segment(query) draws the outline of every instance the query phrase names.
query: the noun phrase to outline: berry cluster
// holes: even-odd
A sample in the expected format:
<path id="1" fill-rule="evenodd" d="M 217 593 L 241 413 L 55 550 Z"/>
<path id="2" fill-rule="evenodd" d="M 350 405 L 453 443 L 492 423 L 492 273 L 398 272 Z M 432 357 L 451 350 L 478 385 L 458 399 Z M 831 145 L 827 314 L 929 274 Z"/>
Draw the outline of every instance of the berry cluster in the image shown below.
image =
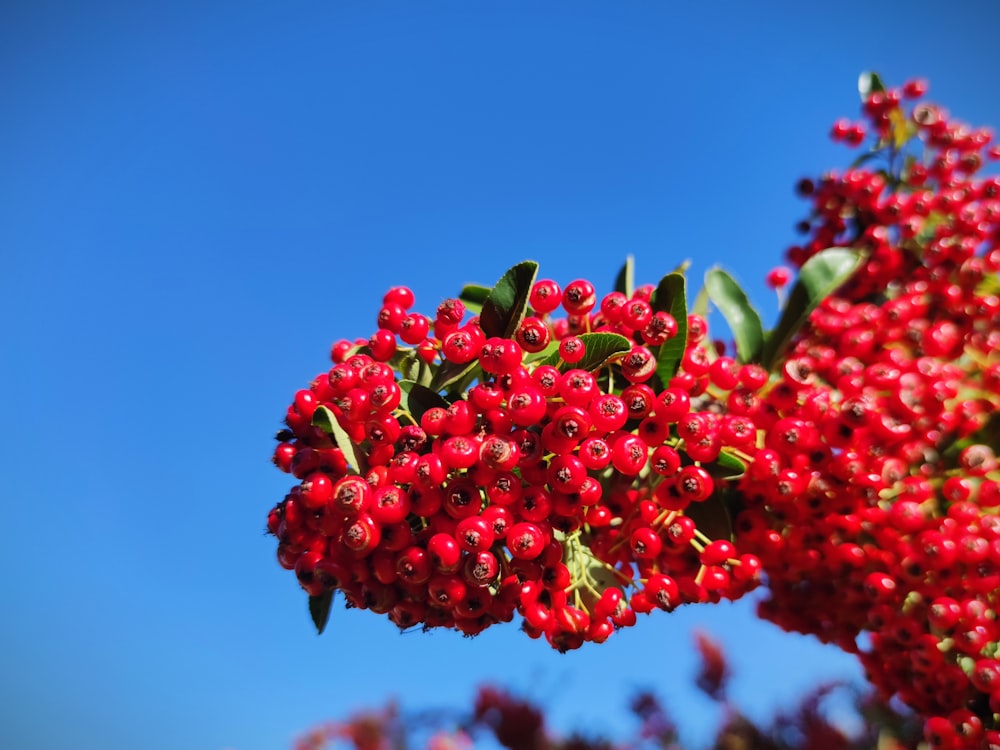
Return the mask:
<path id="1" fill-rule="evenodd" d="M 591 282 L 536 280 L 536 263 L 515 265 L 493 288 L 469 286 L 430 316 L 414 312 L 414 293 L 400 286 L 386 293 L 371 338 L 334 344 L 331 368 L 294 396 L 273 462 L 300 481 L 268 516 L 281 564 L 295 572 L 321 629 L 336 589 L 354 606 L 386 614 L 399 626 L 449 627 L 470 635 L 520 614 L 525 632 L 563 651 L 605 639 L 644 612 L 741 596 L 764 580 L 768 588 L 760 615 L 858 654 L 876 688 L 928 717 L 925 736 L 933 748 L 1000 747 L 1000 351 L 1000 178 L 981 175 L 983 165 L 1000 157 L 990 133 L 953 122 L 941 108 L 919 101 L 927 86 L 918 80 L 890 90 L 873 73 L 862 77 L 864 123 L 837 122 L 831 135 L 853 146 L 874 142 L 849 170 L 798 185 L 814 208 L 800 228 L 807 239 L 787 252 L 799 275 L 773 268 L 766 281 L 786 299 L 779 323 L 768 332 L 734 280 L 720 268 L 708 271 L 701 300 L 712 301 L 731 326 L 735 349 L 709 339 L 703 303 L 688 311 L 683 266 L 653 286 L 633 288 L 629 261 L 613 291 L 600 298 Z"/>
<path id="2" fill-rule="evenodd" d="M 471 635 L 520 613 L 525 631 L 563 650 L 606 639 L 616 628 L 635 624 L 637 613 L 672 609 L 682 603 L 737 598 L 758 584 L 759 559 L 736 550 L 727 527 L 719 539 L 699 528 L 697 507 L 714 496 L 717 483 L 741 472 L 756 444 L 758 428 L 743 406 L 767 383 L 767 373 L 757 365 L 740 365 L 705 348 L 705 319 L 684 312 L 683 294 L 670 294 L 679 274 L 660 286 L 610 292 L 599 301 L 592 284 L 578 279 L 562 288 L 552 280 L 534 281 L 535 263 L 523 263 L 512 270 L 480 300 L 481 314 L 472 316 L 461 299 L 445 300 L 432 319 L 412 311 L 413 293 L 399 286 L 385 294 L 376 332 L 367 340 L 334 344 L 332 368 L 295 395 L 273 461 L 302 481 L 271 512 L 268 529 L 279 538 L 278 557 L 313 598 L 341 589 L 350 605 L 385 613 L 400 626 L 450 627 Z"/>
<path id="3" fill-rule="evenodd" d="M 859 655 L 873 684 L 928 717 L 927 738 L 933 748 L 978 748 L 985 742 L 1000 743 L 1000 676 L 998 602 L 1000 579 L 1000 472 L 994 450 L 1000 446 L 1000 178 L 976 176 L 983 162 L 1000 156 L 988 133 L 951 121 L 941 109 L 923 102 L 904 110 L 905 100 L 922 95 L 926 85 L 914 81 L 898 91 L 875 86 L 864 101 L 864 112 L 876 143 L 862 165 L 799 187 L 814 203 L 806 242 L 789 250 L 789 260 L 798 266 L 830 244 L 859 250 L 864 259 L 858 274 L 814 310 L 751 416 L 767 436 L 742 481 L 740 491 L 747 506 L 735 522 L 740 545 L 760 555 L 767 573 L 769 598 L 761 605 L 761 615 L 789 629 L 810 633 Z"/>
<path id="4" fill-rule="evenodd" d="M 869 691 L 862 692 L 842 683 L 819 684 L 798 698 L 795 705 L 777 711 L 773 717 L 758 723 L 743 713 L 729 691 L 732 675 L 726 655 L 714 638 L 697 631 L 693 646 L 700 662 L 694 685 L 719 711 L 719 725 L 709 728 L 691 714 L 675 717 L 655 694 L 643 690 L 631 696 L 622 729 L 631 722 L 631 730 L 617 737 L 606 736 L 597 727 L 575 726 L 568 736 L 555 731 L 550 716 L 541 705 L 493 685 L 483 685 L 474 693 L 467 707 L 455 705 L 414 712 L 404 710 L 393 700 L 383 707 L 317 725 L 294 741 L 293 750 L 335 750 L 342 747 L 357 750 L 471 750 L 478 747 L 504 748 L 508 750 L 680 750 L 693 747 L 726 749 L 793 750 L 896 750 L 927 750 L 919 744 L 920 722 L 910 714 L 896 710 Z M 684 740 L 693 730 L 696 737 L 712 737 L 693 746 Z M 831 717 L 830 704 L 837 700 L 836 720 Z"/>

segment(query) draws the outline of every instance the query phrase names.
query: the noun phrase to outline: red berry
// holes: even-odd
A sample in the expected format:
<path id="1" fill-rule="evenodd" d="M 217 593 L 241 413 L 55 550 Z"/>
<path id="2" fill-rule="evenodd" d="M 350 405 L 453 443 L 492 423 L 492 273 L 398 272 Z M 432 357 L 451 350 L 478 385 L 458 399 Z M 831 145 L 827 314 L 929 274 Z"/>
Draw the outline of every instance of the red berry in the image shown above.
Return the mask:
<path id="1" fill-rule="evenodd" d="M 393 287 L 387 291 L 383 298 L 383 305 L 398 304 L 402 309 L 407 310 L 411 308 L 415 300 L 414 293 L 408 287 L 402 286 Z"/>
<path id="2" fill-rule="evenodd" d="M 481 516 L 476 515 L 460 520 L 456 527 L 455 536 L 462 549 L 469 552 L 475 552 L 488 549 L 493 543 L 495 535 L 491 524 Z"/>
<path id="3" fill-rule="evenodd" d="M 562 298 L 562 293 L 558 284 L 551 280 L 538 280 L 533 285 L 529 297 L 529 303 L 533 310 L 540 314 L 546 314 L 552 312 L 560 305 Z"/>
<path id="4" fill-rule="evenodd" d="M 647 526 L 643 526 L 634 530 L 631 535 L 629 541 L 630 547 L 635 558 L 639 560 L 652 560 L 658 557 L 662 549 L 662 541 L 657 533 L 651 528 Z"/>
<path id="5" fill-rule="evenodd" d="M 773 268 L 769 271 L 766 277 L 766 282 L 769 287 L 773 289 L 780 289 L 786 286 L 791 279 L 791 270 L 783 266 Z"/>
<path id="6" fill-rule="evenodd" d="M 562 305 L 567 312 L 572 315 L 582 315 L 591 311 L 597 304 L 595 289 L 590 282 L 581 279 L 571 282 L 564 290 L 562 296 Z"/>
<path id="7" fill-rule="evenodd" d="M 612 463 L 617 471 L 626 476 L 637 476 L 646 463 L 648 458 L 648 446 L 639 436 L 628 434 L 621 434 L 612 445 Z"/>
<path id="8" fill-rule="evenodd" d="M 517 559 L 530 560 L 536 559 L 543 552 L 548 541 L 548 537 L 544 534 L 539 526 L 534 523 L 526 522 L 520 522 L 510 527 L 507 534 L 506 543 L 511 555 Z"/>
<path id="9" fill-rule="evenodd" d="M 582 360 L 586 352 L 586 346 L 581 338 L 574 336 L 569 336 L 560 340 L 559 349 L 559 354 L 561 359 L 568 364 L 576 364 Z"/>

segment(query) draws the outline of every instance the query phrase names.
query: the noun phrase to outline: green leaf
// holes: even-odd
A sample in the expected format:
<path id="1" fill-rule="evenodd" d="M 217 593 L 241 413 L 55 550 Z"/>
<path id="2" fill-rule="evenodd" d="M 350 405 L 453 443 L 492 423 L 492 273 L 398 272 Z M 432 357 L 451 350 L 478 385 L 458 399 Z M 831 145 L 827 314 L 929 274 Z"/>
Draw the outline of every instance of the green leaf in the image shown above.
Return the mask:
<path id="1" fill-rule="evenodd" d="M 543 365 L 559 366 L 561 371 L 567 371 L 571 369 L 581 369 L 589 371 L 595 371 L 607 364 L 615 355 L 629 351 L 632 347 L 632 342 L 626 337 L 619 334 L 607 333 L 584 333 L 579 336 L 585 346 L 585 355 L 579 362 L 572 364 L 561 362 L 557 346 L 555 351 L 538 364 Z"/>
<path id="2" fill-rule="evenodd" d="M 628 255 L 624 264 L 620 270 L 615 281 L 614 290 L 623 294 L 628 298 L 632 297 L 634 290 L 634 256 Z"/>
<path id="3" fill-rule="evenodd" d="M 893 144 L 894 148 L 898 150 L 904 146 L 916 132 L 916 128 L 903 113 L 901 109 L 897 106 L 890 110 L 889 117 L 892 128 Z"/>
<path id="4" fill-rule="evenodd" d="M 418 356 L 416 350 L 411 350 L 399 359 L 398 363 L 390 364 L 396 368 L 404 379 L 416 381 L 419 373 L 419 366 L 422 361 Z"/>
<path id="5" fill-rule="evenodd" d="M 683 512 L 694 521 L 699 531 L 714 540 L 723 539 L 733 541 L 733 532 L 731 516 L 726 500 L 724 491 L 718 490 L 703 501 L 690 503 Z"/>
<path id="6" fill-rule="evenodd" d="M 993 274 L 984 276 L 975 289 L 976 295 L 982 297 L 1000 294 L 1000 276 Z"/>
<path id="7" fill-rule="evenodd" d="M 416 349 L 406 351 L 406 355 L 399 360 L 398 364 L 394 364 L 395 369 L 399 372 L 403 381 L 413 381 L 425 386 L 429 385 L 433 374 L 432 367 L 420 357 Z"/>
<path id="8" fill-rule="evenodd" d="M 861 166 L 872 159 L 882 155 L 882 151 L 877 149 L 863 153 L 859 156 L 851 163 L 850 167 L 852 170 Z"/>
<path id="9" fill-rule="evenodd" d="M 428 387 L 433 391 L 439 392 L 462 380 L 478 367 L 478 360 L 474 360 L 465 364 L 460 364 L 449 361 L 446 361 L 440 365 L 431 379 Z"/>
<path id="10" fill-rule="evenodd" d="M 745 473 L 747 467 L 743 460 L 725 450 L 721 450 L 715 462 L 718 466 L 720 470 L 719 477 L 730 479 L 738 477 Z"/>
<path id="11" fill-rule="evenodd" d="M 937 230 L 940 226 L 948 221 L 948 217 L 944 214 L 940 212 L 932 210 L 924 220 L 920 230 L 914 240 L 915 243 L 919 249 L 918 253 L 922 257 L 924 247 L 933 240 Z"/>
<path id="12" fill-rule="evenodd" d="M 558 356 L 559 340 L 552 340 L 542 351 L 534 353 L 526 354 L 523 359 L 524 364 L 533 363 L 543 363 L 547 360 L 551 360 L 554 352 L 556 354 L 555 361 L 558 362 Z"/>
<path id="13" fill-rule="evenodd" d="M 528 299 L 538 271 L 538 264 L 533 261 L 524 261 L 509 269 L 491 290 L 483 301 L 480 316 L 480 325 L 487 338 L 493 337 L 512 338 L 524 318 L 528 305 Z"/>
<path id="14" fill-rule="evenodd" d="M 594 371 L 604 366 L 612 358 L 618 354 L 629 351 L 632 347 L 632 342 L 624 335 L 609 333 L 586 333 L 579 336 L 585 345 L 585 353 L 583 358 L 578 362 L 571 365 L 564 363 L 563 370 L 576 369 L 581 369 L 589 371 Z"/>
<path id="15" fill-rule="evenodd" d="M 821 251 L 806 261 L 800 270 L 798 278 L 790 293 L 781 317 L 775 328 L 768 332 L 761 357 L 761 363 L 768 371 L 777 364 L 790 342 L 819 303 L 848 280 L 863 262 L 864 256 L 859 250 L 835 247 Z"/>
<path id="16" fill-rule="evenodd" d="M 462 301 L 466 308 L 474 314 L 477 314 L 481 312 L 483 304 L 489 295 L 490 291 L 488 288 L 480 285 L 469 284 L 464 286 L 459 295 L 459 300 Z"/>
<path id="17" fill-rule="evenodd" d="M 688 334 L 685 278 L 682 273 L 672 272 L 661 279 L 651 298 L 651 305 L 654 312 L 663 311 L 668 313 L 677 321 L 678 334 L 653 351 L 657 361 L 657 376 L 664 388 L 678 371 L 686 347 Z"/>
<path id="18" fill-rule="evenodd" d="M 859 95 L 864 103 L 870 97 L 872 93 L 879 92 L 885 92 L 885 87 L 878 74 L 869 70 L 860 74 L 858 82 Z"/>
<path id="19" fill-rule="evenodd" d="M 334 590 L 332 589 L 317 596 L 309 596 L 309 608 L 310 614 L 318 635 L 322 634 L 328 622 L 334 594 Z"/>
<path id="20" fill-rule="evenodd" d="M 693 304 L 690 310 L 691 313 L 703 317 L 707 317 L 709 314 L 709 296 L 706 287 L 703 285 L 696 296 Z"/>
<path id="21" fill-rule="evenodd" d="M 449 402 L 438 393 L 418 383 L 410 381 L 399 381 L 399 387 L 404 392 L 405 408 L 418 422 L 426 411 L 435 407 L 448 408 Z"/>
<path id="22" fill-rule="evenodd" d="M 706 273 L 705 288 L 709 297 L 725 318 L 733 334 L 739 359 L 744 363 L 756 361 L 760 355 L 764 340 L 763 328 L 759 314 L 751 305 L 745 293 L 736 281 L 726 272 L 720 268 L 713 268 Z"/>
<path id="23" fill-rule="evenodd" d="M 936 447 L 943 457 L 950 464 L 957 462 L 958 454 L 967 447 L 971 445 L 984 445 L 992 449 L 995 454 L 1000 454 L 1000 412 L 993 412 L 977 431 L 958 440 L 953 432 L 946 439 Z"/>
<path id="24" fill-rule="evenodd" d="M 319 428 L 324 432 L 333 436 L 336 446 L 341 450 L 346 460 L 357 473 L 364 473 L 367 469 L 367 462 L 363 454 L 341 426 L 334 412 L 325 405 L 320 405 L 314 413 L 311 424 Z"/>

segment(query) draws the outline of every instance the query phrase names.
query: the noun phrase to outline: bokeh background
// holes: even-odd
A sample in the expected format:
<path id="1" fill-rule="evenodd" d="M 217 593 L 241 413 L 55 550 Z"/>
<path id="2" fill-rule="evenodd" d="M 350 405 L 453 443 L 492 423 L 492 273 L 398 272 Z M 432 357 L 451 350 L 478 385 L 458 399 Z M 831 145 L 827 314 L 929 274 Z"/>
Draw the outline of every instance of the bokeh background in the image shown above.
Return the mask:
<path id="1" fill-rule="evenodd" d="M 399 634 L 385 618 L 337 607 L 325 636 L 315 636 L 297 582 L 274 561 L 274 540 L 262 535 L 266 512 L 287 490 L 290 479 L 269 465 L 273 434 L 294 391 L 326 368 L 333 339 L 370 335 L 384 290 L 407 283 L 425 312 L 469 282 L 492 283 L 517 260 L 536 259 L 544 277 L 593 279 L 605 293 L 627 253 L 635 256 L 638 281 L 654 282 L 683 259 L 693 259 L 693 285 L 712 263 L 722 263 L 747 285 L 767 321 L 774 321 L 777 303 L 762 283 L 766 270 L 780 261 L 807 206 L 792 193 L 797 178 L 847 164 L 853 155 L 826 137 L 834 119 L 858 114 L 857 75 L 874 68 L 891 84 L 917 75 L 931 79 L 931 97 L 971 124 L 1000 124 L 996 43 L 1000 6 L 992 2 L 826 3 L 515 1 L 68 2 L 11 0 L 0 5 L 0 469 L 3 527 L 0 566 L 0 747 L 21 748 L 282 748 L 313 723 L 395 696 L 408 708 L 462 704 L 483 681 L 505 684 L 549 706 L 557 728 L 615 732 L 628 723 L 621 713 L 635 689 L 653 687 L 699 742 L 709 737 L 715 709 L 692 689 L 692 627 L 710 630 L 728 648 L 737 676 L 735 699 L 761 718 L 821 679 L 862 679 L 852 658 L 754 619 L 752 601 L 653 615 L 605 643 L 560 656 L 507 625 L 470 641 L 448 632 Z"/>

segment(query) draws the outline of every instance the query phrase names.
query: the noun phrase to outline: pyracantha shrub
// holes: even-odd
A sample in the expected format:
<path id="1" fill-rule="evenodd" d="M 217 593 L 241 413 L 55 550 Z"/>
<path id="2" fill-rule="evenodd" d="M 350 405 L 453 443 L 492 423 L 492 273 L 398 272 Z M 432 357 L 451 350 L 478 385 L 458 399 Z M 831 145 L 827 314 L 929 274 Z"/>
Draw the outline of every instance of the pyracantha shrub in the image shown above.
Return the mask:
<path id="1" fill-rule="evenodd" d="M 274 461 L 301 481 L 271 513 L 268 527 L 279 539 L 278 556 L 322 609 L 333 590 L 341 590 L 350 605 L 386 614 L 401 627 L 448 627 L 470 635 L 520 614 L 525 631 L 563 650 L 604 639 L 651 610 L 742 596 L 760 581 L 760 560 L 734 546 L 718 491 L 733 484 L 755 452 L 758 429 L 751 417 L 726 405 L 731 393 L 748 400 L 768 383 L 758 365 L 743 365 L 712 350 L 703 317 L 687 313 L 682 274 L 670 274 L 656 287 L 633 288 L 628 280 L 599 300 L 589 282 L 536 280 L 537 265 L 526 261 L 509 270 L 493 289 L 467 287 L 460 298 L 444 301 L 432 317 L 413 312 L 413 293 L 401 287 L 388 290 L 377 318 L 379 329 L 367 340 L 334 344 L 333 367 L 295 395 Z"/>
<path id="2" fill-rule="evenodd" d="M 862 77 L 864 125 L 851 125 L 869 134 L 873 144 L 850 169 L 800 184 L 800 192 L 813 203 L 803 242 L 789 250 L 787 259 L 804 270 L 829 244 L 857 251 L 863 263 L 849 281 L 827 296 L 790 340 L 785 357 L 765 362 L 772 376 L 754 417 L 765 438 L 739 484 L 743 507 L 734 524 L 739 545 L 761 557 L 769 583 L 760 614 L 787 629 L 810 633 L 859 655 L 870 679 L 887 696 L 895 695 L 929 718 L 927 740 L 935 748 L 974 748 L 994 739 L 1000 705 L 997 604 L 1000 573 L 1000 474 L 995 454 L 1000 442 L 1000 177 L 979 175 L 983 164 L 999 155 L 989 132 L 954 121 L 940 107 L 919 101 L 926 85 L 914 81 L 900 89 L 885 89 L 876 76 Z M 852 141 L 835 125 L 834 137 Z"/>
<path id="3" fill-rule="evenodd" d="M 682 740 L 693 728 L 689 722 L 675 722 L 671 711 L 651 691 L 638 692 L 630 698 L 629 713 L 634 729 L 626 736 L 613 739 L 593 734 L 585 727 L 576 727 L 569 737 L 554 732 L 542 706 L 496 686 L 484 685 L 476 693 L 470 710 L 440 709 L 415 713 L 405 712 L 393 702 L 379 710 L 368 710 L 342 720 L 323 723 L 297 739 L 293 750 L 417 750 L 467 750 L 483 746 L 522 750 L 680 750 L 691 746 Z M 880 701 L 878 696 L 841 683 L 826 683 L 808 691 L 792 709 L 777 712 L 768 722 L 753 721 L 725 696 L 730 672 L 724 653 L 714 639 L 698 632 L 695 643 L 702 661 L 696 683 L 721 711 L 722 717 L 709 746 L 715 750 L 916 750 L 920 737 L 919 722 L 909 713 L 899 711 Z M 837 721 L 831 717 L 830 703 L 842 704 Z M 703 726 L 696 733 L 706 735 Z"/>
<path id="4" fill-rule="evenodd" d="M 984 164 L 1000 156 L 989 131 L 965 126 L 922 98 L 927 87 L 919 80 L 888 90 L 873 73 L 861 78 L 863 123 L 837 122 L 831 136 L 853 147 L 870 144 L 847 170 L 798 184 L 813 208 L 787 258 L 798 274 L 775 267 L 766 280 L 785 300 L 778 324 L 766 331 L 743 291 L 725 271 L 713 267 L 689 310 L 683 264 L 655 285 L 634 286 L 631 259 L 603 297 L 587 279 L 538 279 L 537 263 L 516 264 L 492 288 L 469 286 L 428 313 L 416 312 L 413 291 L 397 286 L 385 293 L 370 338 L 335 342 L 331 367 L 294 395 L 273 461 L 299 481 L 270 512 L 267 529 L 278 538 L 278 559 L 308 592 L 314 621 L 323 629 L 335 590 L 352 606 L 384 614 L 401 627 L 450 627 L 470 635 L 519 615 L 524 632 L 563 651 L 606 638 L 654 610 L 740 597 L 764 581 L 767 591 L 759 613 L 787 629 L 809 633 L 859 655 L 875 687 L 927 716 L 927 739 L 933 748 L 979 748 L 1000 726 L 1000 623 L 995 615 L 1000 574 L 1000 280 L 1000 178 L 982 175 Z M 733 336 L 731 348 L 710 338 L 706 321 L 710 302 L 724 315 Z"/>

